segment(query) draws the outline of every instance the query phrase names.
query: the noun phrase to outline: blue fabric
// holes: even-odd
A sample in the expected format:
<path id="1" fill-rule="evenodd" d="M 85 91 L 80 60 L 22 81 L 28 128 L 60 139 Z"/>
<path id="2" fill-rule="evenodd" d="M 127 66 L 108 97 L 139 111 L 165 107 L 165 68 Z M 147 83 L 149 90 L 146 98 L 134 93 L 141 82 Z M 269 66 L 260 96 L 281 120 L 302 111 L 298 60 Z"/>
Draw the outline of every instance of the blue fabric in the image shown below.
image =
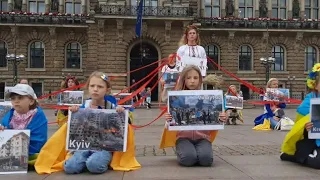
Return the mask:
<path id="1" fill-rule="evenodd" d="M 297 109 L 297 113 L 299 113 L 304 116 L 305 116 L 310 113 L 310 101 L 312 98 L 316 98 L 320 96 L 316 96 L 316 93 L 314 92 L 310 92 L 312 93 L 307 94 L 305 98 L 302 103 L 301 103 Z M 316 139 L 316 144 L 319 148 L 320 146 L 320 139 Z"/>
<path id="2" fill-rule="evenodd" d="M 105 102 L 109 101 L 111 103 L 116 107 L 117 105 L 117 101 L 115 97 L 110 95 L 108 95 L 104 96 L 104 98 Z M 81 108 L 85 108 L 85 104 L 86 103 L 82 104 L 83 105 L 79 107 Z M 102 107 L 98 106 L 98 109 L 102 109 Z M 87 99 L 90 100 L 91 100 L 91 98 Z"/>
<path id="3" fill-rule="evenodd" d="M 76 151 L 72 157 L 65 162 L 64 167 L 64 171 L 68 174 L 78 174 L 82 172 L 86 169 L 90 172 L 93 173 L 100 174 L 105 172 L 108 170 L 108 166 L 110 163 L 112 159 L 112 153 L 111 153 L 107 151 L 103 150 L 101 151 Z"/>
<path id="4" fill-rule="evenodd" d="M 30 130 L 30 140 L 29 151 L 29 155 L 33 155 L 40 152 L 41 149 L 47 141 L 48 123 L 48 121 L 43 111 L 40 107 L 37 107 L 37 113 L 35 114 L 30 122 L 26 128 L 28 130 Z M 5 116 L 3 119 L 3 126 L 7 128 L 7 129 L 11 129 L 9 124 L 13 115 L 14 109 L 12 108 Z"/>
<path id="5" fill-rule="evenodd" d="M 308 114 L 309 114 L 310 110 L 310 99 L 315 98 L 317 97 L 315 93 L 314 92 L 310 92 L 312 93 L 307 94 L 305 98 L 302 103 L 298 106 L 297 110 L 297 114 L 298 113 L 304 116 Z"/>

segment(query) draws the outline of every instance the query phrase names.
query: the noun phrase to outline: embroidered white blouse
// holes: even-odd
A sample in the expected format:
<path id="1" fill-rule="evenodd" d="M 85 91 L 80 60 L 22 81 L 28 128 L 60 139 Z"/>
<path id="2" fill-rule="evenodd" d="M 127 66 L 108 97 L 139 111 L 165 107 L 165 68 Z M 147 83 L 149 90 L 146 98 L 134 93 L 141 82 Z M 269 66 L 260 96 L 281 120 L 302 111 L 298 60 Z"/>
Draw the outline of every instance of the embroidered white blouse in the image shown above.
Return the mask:
<path id="1" fill-rule="evenodd" d="M 190 46 L 186 44 L 187 45 L 180 46 L 178 50 L 177 51 L 177 55 L 180 57 L 187 56 L 201 58 L 206 58 L 207 56 L 205 50 L 202 46 L 197 45 L 193 46 Z"/>

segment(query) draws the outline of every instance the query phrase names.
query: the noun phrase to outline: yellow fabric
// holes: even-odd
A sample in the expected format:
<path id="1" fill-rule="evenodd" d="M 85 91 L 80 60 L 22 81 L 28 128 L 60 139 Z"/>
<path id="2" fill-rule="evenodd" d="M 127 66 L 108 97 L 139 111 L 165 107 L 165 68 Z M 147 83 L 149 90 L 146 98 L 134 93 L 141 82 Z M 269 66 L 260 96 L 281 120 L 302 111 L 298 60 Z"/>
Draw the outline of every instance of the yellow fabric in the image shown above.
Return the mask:
<path id="1" fill-rule="evenodd" d="M 270 128 L 270 120 L 264 119 L 264 120 L 263 124 L 260 124 L 252 128 L 254 130 L 262 130 L 260 131 L 264 130 L 263 131 L 269 130 L 273 130 Z"/>
<path id="2" fill-rule="evenodd" d="M 176 138 L 177 134 L 178 131 L 170 131 L 166 128 L 165 127 L 162 134 L 162 138 L 160 144 L 160 149 L 162 149 L 170 147 L 175 147 L 176 142 Z M 212 143 L 216 137 L 218 133 L 218 131 L 216 130 L 210 132 L 210 142 Z"/>
<path id="3" fill-rule="evenodd" d="M 66 142 L 67 128 L 67 124 L 64 124 L 47 142 L 43 147 L 39 155 L 35 164 L 35 169 L 38 174 L 49 174 L 63 170 L 63 165 L 65 161 L 72 156 L 66 150 Z M 135 170 L 141 168 L 141 165 L 137 161 L 135 157 L 134 133 L 132 128 L 129 124 L 128 130 L 127 151 L 125 152 L 114 152 L 112 160 L 110 164 L 113 170 L 126 171 Z"/>
<path id="4" fill-rule="evenodd" d="M 129 118 L 131 122 L 132 125 L 134 121 L 133 122 L 134 119 L 133 112 L 129 112 Z"/>
<path id="5" fill-rule="evenodd" d="M 56 117 L 56 121 L 60 127 L 68 121 L 68 116 L 66 116 L 59 110 Z"/>
<path id="6" fill-rule="evenodd" d="M 299 117 L 299 119 L 297 119 L 296 120 L 294 125 L 285 138 L 280 151 L 286 153 L 293 156 L 296 150 L 296 142 L 304 138 L 304 136 L 303 136 L 305 124 L 310 121 L 310 115 L 302 116 L 302 115 L 297 113 L 297 118 Z"/>

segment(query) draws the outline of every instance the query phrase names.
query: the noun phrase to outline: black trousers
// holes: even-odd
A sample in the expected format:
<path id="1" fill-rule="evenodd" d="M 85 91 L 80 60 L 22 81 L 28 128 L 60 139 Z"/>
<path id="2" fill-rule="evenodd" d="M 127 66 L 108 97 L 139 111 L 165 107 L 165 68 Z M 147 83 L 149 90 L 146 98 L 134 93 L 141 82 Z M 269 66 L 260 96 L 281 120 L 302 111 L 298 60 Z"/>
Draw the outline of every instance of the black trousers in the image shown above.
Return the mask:
<path id="1" fill-rule="evenodd" d="M 304 166 L 310 167 L 316 169 L 320 169 L 320 147 L 317 147 L 315 141 L 316 140 L 310 139 L 301 139 L 303 140 L 299 140 L 296 144 L 296 151 L 294 155 L 292 156 L 285 154 L 281 155 L 281 159 L 298 163 Z"/>

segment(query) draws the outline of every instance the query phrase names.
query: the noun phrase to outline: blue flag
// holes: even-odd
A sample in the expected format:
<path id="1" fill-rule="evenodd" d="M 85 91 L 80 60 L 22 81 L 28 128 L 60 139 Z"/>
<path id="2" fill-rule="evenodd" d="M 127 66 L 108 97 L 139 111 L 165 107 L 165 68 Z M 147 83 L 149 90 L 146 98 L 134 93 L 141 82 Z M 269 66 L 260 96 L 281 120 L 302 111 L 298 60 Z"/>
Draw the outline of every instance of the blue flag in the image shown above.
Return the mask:
<path id="1" fill-rule="evenodd" d="M 142 32 L 142 19 L 143 1 L 145 0 L 140 0 L 139 5 L 137 10 L 137 14 L 136 29 L 136 33 L 137 37 L 140 37 Z"/>

